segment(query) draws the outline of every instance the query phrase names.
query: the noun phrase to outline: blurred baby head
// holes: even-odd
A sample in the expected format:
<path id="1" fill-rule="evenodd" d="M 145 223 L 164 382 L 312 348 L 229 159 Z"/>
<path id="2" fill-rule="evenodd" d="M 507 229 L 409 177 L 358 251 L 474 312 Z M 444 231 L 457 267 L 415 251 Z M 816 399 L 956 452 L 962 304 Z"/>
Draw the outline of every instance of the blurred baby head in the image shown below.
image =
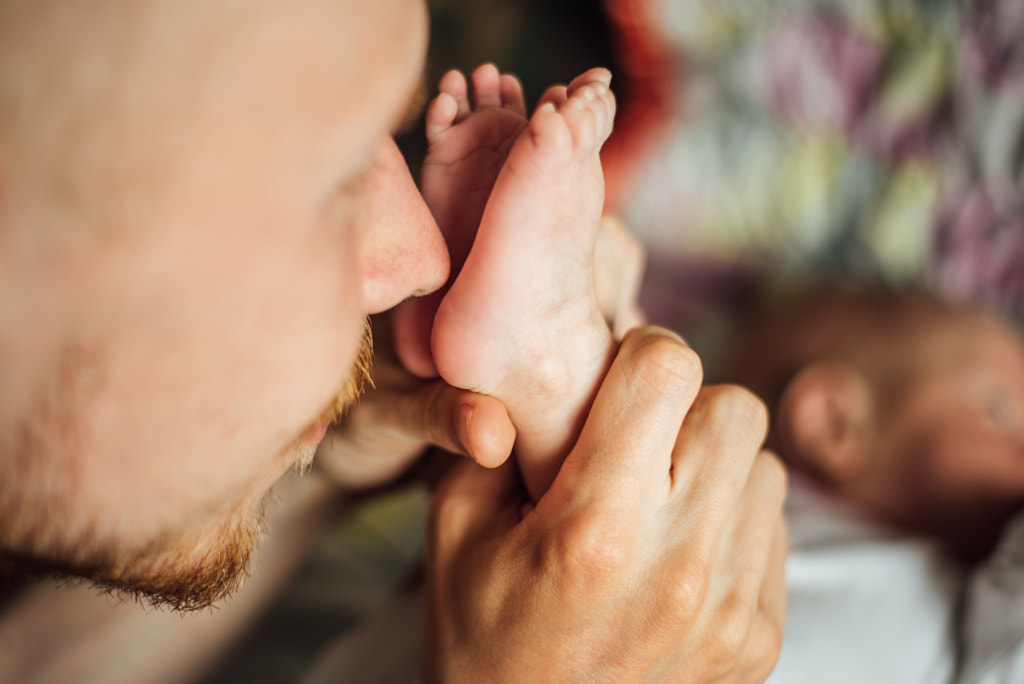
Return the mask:
<path id="1" fill-rule="evenodd" d="M 723 367 L 724 379 L 748 385 L 767 400 L 774 414 L 769 443 L 792 468 L 887 522 L 938 537 L 963 559 L 976 560 L 991 550 L 1005 521 L 1024 501 L 1024 344 L 1010 326 L 987 314 L 922 295 L 831 291 L 801 298 L 764 313 L 740 334 Z"/>

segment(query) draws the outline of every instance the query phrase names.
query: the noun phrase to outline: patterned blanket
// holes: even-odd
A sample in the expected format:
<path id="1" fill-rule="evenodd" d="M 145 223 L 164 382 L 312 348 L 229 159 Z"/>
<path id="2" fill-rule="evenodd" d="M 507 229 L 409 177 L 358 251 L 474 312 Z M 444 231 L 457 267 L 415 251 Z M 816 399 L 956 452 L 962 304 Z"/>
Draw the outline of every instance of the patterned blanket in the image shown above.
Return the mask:
<path id="1" fill-rule="evenodd" d="M 652 250 L 651 275 L 646 302 L 656 319 L 685 326 L 693 320 L 673 315 L 674 308 L 695 306 L 679 301 L 681 284 L 716 305 L 729 304 L 720 294 L 785 286 L 811 278 L 844 279 L 929 288 L 946 296 L 979 302 L 1024 322 L 1024 0 L 605 0 L 611 14 L 628 36 L 641 16 L 649 36 L 641 47 L 623 45 L 648 57 L 646 69 L 632 77 L 662 79 L 660 119 L 650 130 L 643 160 L 634 163 L 630 187 L 616 207 Z M 704 275 L 681 276 L 695 268 Z"/>

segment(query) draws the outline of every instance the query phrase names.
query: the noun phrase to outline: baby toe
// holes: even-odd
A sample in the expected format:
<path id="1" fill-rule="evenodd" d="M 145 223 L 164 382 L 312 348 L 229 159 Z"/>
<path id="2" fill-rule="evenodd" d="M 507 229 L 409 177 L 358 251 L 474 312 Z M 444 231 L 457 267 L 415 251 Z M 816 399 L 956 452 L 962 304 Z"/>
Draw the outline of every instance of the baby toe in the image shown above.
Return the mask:
<path id="1" fill-rule="evenodd" d="M 526 111 L 525 100 L 521 83 L 518 78 L 511 74 L 502 74 L 500 78 L 500 96 L 504 107 L 524 117 L 526 116 Z"/>
<path id="2" fill-rule="evenodd" d="M 538 103 L 538 107 L 548 102 L 557 108 L 567 101 L 568 97 L 567 87 L 564 85 L 556 85 L 548 88 L 541 97 Z"/>
<path id="3" fill-rule="evenodd" d="M 428 106 L 425 117 L 426 134 L 428 141 L 432 141 L 439 135 L 450 128 L 460 114 L 460 105 L 453 96 L 448 93 L 442 92 Z"/>
<path id="4" fill-rule="evenodd" d="M 439 82 L 439 93 L 443 95 L 448 95 L 455 101 L 457 108 L 456 120 L 461 120 L 467 116 L 471 112 L 468 97 L 468 86 L 464 75 L 459 70 L 453 70 L 446 73 Z"/>
<path id="5" fill-rule="evenodd" d="M 559 110 L 564 119 L 569 132 L 572 138 L 574 149 L 580 153 L 586 153 L 593 150 L 598 141 L 598 112 L 604 108 L 599 104 L 595 93 L 587 87 L 577 90 Z"/>
<path id="6" fill-rule="evenodd" d="M 496 108 L 501 106 L 501 76 L 496 66 L 488 63 L 480 66 L 472 74 L 475 107 L 478 109 L 483 108 Z"/>

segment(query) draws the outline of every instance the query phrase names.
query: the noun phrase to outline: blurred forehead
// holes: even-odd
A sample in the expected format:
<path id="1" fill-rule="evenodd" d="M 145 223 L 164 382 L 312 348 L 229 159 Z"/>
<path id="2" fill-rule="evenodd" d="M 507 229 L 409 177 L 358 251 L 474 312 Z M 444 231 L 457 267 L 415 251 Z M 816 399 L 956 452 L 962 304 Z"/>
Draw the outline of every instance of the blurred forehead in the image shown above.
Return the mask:
<path id="1" fill-rule="evenodd" d="M 74 168 L 79 158 L 93 160 L 139 141 L 138 148 L 155 151 L 162 139 L 166 148 L 180 148 L 179 133 L 191 134 L 190 124 L 243 126 L 251 122 L 275 129 L 275 138 L 287 144 L 310 129 L 335 126 L 332 154 L 370 146 L 391 127 L 421 69 L 426 37 L 425 7 L 422 0 L 102 0 L 86 3 L 67 0 L 0 1 L 0 140 L 18 163 L 30 160 L 57 168 Z"/>
<path id="2" fill-rule="evenodd" d="M 419 0 L 215 0 L 198 3 L 199 20 L 187 12 L 180 20 L 181 32 L 166 29 L 175 22 L 160 20 L 158 30 L 177 73 L 168 75 L 167 82 L 178 82 L 190 97 L 201 98 L 214 109 L 220 106 L 233 113 L 248 105 L 251 117 L 278 114 L 299 126 L 333 125 L 359 143 L 392 127 L 421 72 L 426 42 L 425 6 Z M 187 56 L 181 53 L 185 39 L 195 43 Z M 177 8 L 194 3 L 169 2 Z"/>
<path id="3" fill-rule="evenodd" d="M 922 295 L 888 295 L 883 294 L 839 297 L 823 300 L 819 306 L 806 311 L 795 328 L 806 339 L 815 341 L 821 346 L 817 353 L 838 353 L 858 358 L 863 362 L 898 358 L 909 367 L 917 366 L 922 368 L 959 363 L 984 355 L 985 351 L 997 346 L 1004 351 L 1013 350 L 1020 344 L 1013 330 L 1000 320 L 979 310 Z"/>
<path id="4" fill-rule="evenodd" d="M 902 349 L 916 357 L 922 366 L 937 365 L 959 365 L 986 361 L 992 352 L 998 351 L 1003 359 L 1016 355 L 1020 346 L 1016 333 L 1004 322 L 982 311 L 962 308 L 936 308 L 923 311 L 908 310 L 903 313 L 904 319 L 901 326 L 892 331 L 886 336 L 889 344 Z"/>
<path id="5" fill-rule="evenodd" d="M 966 372 L 984 372 L 1007 383 L 1020 385 L 1020 390 L 1024 392 L 1024 342 L 1016 331 L 1004 322 L 976 313 L 950 324 L 939 336 L 942 353 L 938 362 L 945 362 L 951 369 Z"/>
<path id="6" fill-rule="evenodd" d="M 269 6 L 238 51 L 224 59 L 224 72 L 217 81 L 221 96 L 228 89 L 239 98 L 227 109 L 264 114 L 267 125 L 276 114 L 276 134 L 283 142 L 310 140 L 328 156 L 350 165 L 339 170 L 346 176 L 370 163 L 382 138 L 397 124 L 421 76 L 426 45 L 426 11 L 422 0 L 265 0 Z M 233 19 L 220 29 L 230 35 L 237 29 Z"/>

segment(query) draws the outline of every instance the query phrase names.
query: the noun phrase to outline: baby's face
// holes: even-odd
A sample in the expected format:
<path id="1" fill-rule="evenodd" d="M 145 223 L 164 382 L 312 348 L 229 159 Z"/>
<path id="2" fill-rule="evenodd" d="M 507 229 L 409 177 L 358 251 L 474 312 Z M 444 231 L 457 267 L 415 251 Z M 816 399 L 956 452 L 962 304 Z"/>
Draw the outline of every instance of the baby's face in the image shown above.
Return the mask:
<path id="1" fill-rule="evenodd" d="M 940 323 L 933 323 L 905 341 L 908 353 L 921 362 L 920 370 L 905 381 L 879 409 L 871 476 L 863 496 L 890 518 L 944 538 L 968 558 L 975 558 L 989 550 L 1006 520 L 1024 501 L 1024 346 L 1016 334 L 1006 326 L 981 317 L 959 315 Z"/>

